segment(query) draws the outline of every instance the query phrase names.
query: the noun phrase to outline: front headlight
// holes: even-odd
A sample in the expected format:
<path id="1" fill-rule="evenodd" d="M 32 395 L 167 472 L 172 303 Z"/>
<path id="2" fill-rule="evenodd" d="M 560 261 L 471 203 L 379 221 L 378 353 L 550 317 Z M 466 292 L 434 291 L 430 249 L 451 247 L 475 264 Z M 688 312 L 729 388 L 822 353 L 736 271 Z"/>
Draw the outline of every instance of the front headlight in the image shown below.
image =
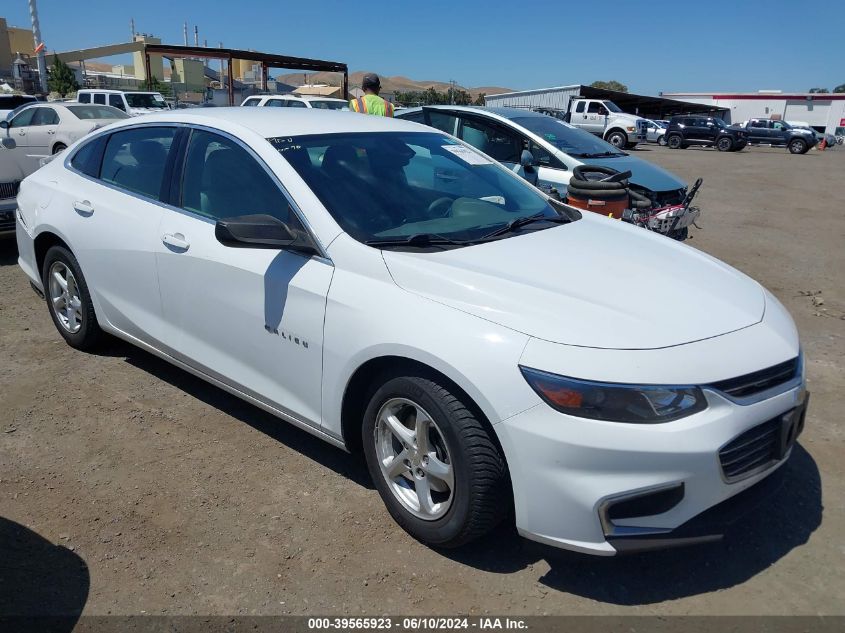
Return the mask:
<path id="1" fill-rule="evenodd" d="M 670 422 L 704 410 L 707 406 L 703 392 L 696 386 L 637 385 L 593 382 L 566 377 L 520 366 L 523 375 L 529 384 L 545 402 L 558 411 L 578 417 L 616 422 L 648 424 Z"/>
<path id="2" fill-rule="evenodd" d="M 632 132 L 636 130 L 636 127 L 632 127 L 628 126 L 630 127 L 626 127 L 626 129 L 628 132 Z"/>

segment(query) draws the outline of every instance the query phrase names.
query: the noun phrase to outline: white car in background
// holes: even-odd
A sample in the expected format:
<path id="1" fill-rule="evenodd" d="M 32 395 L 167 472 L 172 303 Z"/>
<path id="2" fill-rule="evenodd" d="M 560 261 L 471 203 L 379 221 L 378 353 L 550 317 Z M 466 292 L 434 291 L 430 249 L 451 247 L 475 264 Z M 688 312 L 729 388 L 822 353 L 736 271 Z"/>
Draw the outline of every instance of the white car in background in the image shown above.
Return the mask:
<path id="1" fill-rule="evenodd" d="M 8 120 L 0 121 L 0 137 L 4 141 L 0 150 L 0 161 L 15 160 L 26 176 L 39 168 L 41 159 L 60 152 L 90 132 L 121 119 L 129 118 L 127 114 L 113 107 L 101 105 L 87 105 L 74 102 L 40 102 L 18 110 Z"/>
<path id="2" fill-rule="evenodd" d="M 758 484 L 786 462 L 804 422 L 807 400 L 798 334 L 786 309 L 753 279 L 697 250 L 635 227 L 555 202 L 492 159 L 445 133 L 407 121 L 334 112 L 307 113 L 217 108 L 160 114 L 122 122 L 89 136 L 22 182 L 17 229 L 20 266 L 40 294 L 59 333 L 72 347 L 90 349 L 103 331 L 121 337 L 339 447 L 363 451 L 376 487 L 394 519 L 413 536 L 435 546 L 457 546 L 490 531 L 512 508 L 521 535 L 557 546 L 599 555 L 714 539 L 714 532 L 697 532 L 696 517 L 707 510 L 709 522 L 727 499 L 760 495 Z"/>
<path id="3" fill-rule="evenodd" d="M 14 110 L 19 107 L 33 103 L 37 103 L 37 97 L 29 95 L 7 94 L 0 94 L 0 120 L 4 119 Z"/>
<path id="4" fill-rule="evenodd" d="M 159 92 L 127 91 L 103 89 L 82 89 L 77 92 L 77 102 L 96 105 L 108 105 L 123 111 L 130 116 L 139 116 L 163 111 L 171 108 Z"/>
<path id="5" fill-rule="evenodd" d="M 667 126 L 664 125 L 660 122 L 647 119 L 647 141 L 651 143 L 656 143 L 660 145 L 666 145 L 665 135 Z"/>
<path id="6" fill-rule="evenodd" d="M 301 96 L 290 94 L 285 95 L 261 95 L 251 96 L 245 99 L 240 106 L 251 107 L 280 107 L 303 108 L 338 110 L 349 110 L 348 102 L 342 99 L 312 96 Z"/>

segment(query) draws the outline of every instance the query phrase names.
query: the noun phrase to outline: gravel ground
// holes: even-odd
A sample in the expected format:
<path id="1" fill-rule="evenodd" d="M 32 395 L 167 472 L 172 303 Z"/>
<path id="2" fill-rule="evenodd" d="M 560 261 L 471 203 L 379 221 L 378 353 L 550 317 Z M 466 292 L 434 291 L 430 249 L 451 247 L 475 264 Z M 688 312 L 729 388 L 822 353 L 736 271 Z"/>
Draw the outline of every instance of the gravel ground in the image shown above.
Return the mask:
<path id="1" fill-rule="evenodd" d="M 438 613 L 559 614 L 843 614 L 845 534 L 843 491 L 843 429 L 839 399 L 845 388 L 845 183 L 845 149 L 791 156 L 784 150 L 755 148 L 731 155 L 703 149 L 675 151 L 651 146 L 635 152 L 691 180 L 705 178 L 699 201 L 704 214 L 689 244 L 717 256 L 761 281 L 785 303 L 797 322 L 806 352 L 812 401 L 806 430 L 785 471 L 786 483 L 776 500 L 763 506 L 721 544 L 614 559 L 602 559 L 549 550 L 523 540 L 507 525 L 481 542 L 458 551 L 437 552 L 414 541 L 393 523 L 356 459 L 137 349 L 116 341 L 99 355 L 82 354 L 65 345 L 17 265 L 13 240 L 0 243 L 0 527 L 0 615 L 11 612 L 109 614 L 283 614 Z"/>

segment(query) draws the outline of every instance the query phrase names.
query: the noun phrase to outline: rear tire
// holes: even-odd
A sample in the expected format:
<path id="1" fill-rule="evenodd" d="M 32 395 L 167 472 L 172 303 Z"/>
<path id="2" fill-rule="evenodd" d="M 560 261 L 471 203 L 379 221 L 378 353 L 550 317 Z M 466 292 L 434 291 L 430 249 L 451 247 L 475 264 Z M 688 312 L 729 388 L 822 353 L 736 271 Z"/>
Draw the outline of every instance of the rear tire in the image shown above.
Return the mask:
<path id="1" fill-rule="evenodd" d="M 389 512 L 396 522 L 413 537 L 432 546 L 455 547 L 482 536 L 498 524 L 511 507 L 511 492 L 504 460 L 490 435 L 462 397 L 431 377 L 410 374 L 396 377 L 385 376 L 384 382 L 374 390 L 364 415 L 362 439 L 369 472 Z"/>
<path id="2" fill-rule="evenodd" d="M 66 144 L 61 143 L 57 143 L 53 148 L 52 154 L 54 155 L 59 153 L 67 148 Z"/>
<path id="3" fill-rule="evenodd" d="M 682 136 L 675 134 L 669 136 L 667 140 L 667 144 L 670 149 L 681 149 L 683 144 Z"/>
<path id="4" fill-rule="evenodd" d="M 102 332 L 98 324 L 87 284 L 77 260 L 69 250 L 62 246 L 53 246 L 47 251 L 42 268 L 42 280 L 46 302 L 52 319 L 56 328 L 69 345 L 80 350 L 89 350 L 95 347 L 102 336 Z"/>
<path id="5" fill-rule="evenodd" d="M 806 153 L 809 149 L 809 145 L 804 141 L 800 139 L 795 139 L 789 142 L 788 148 L 789 152 L 793 154 L 801 154 Z"/>

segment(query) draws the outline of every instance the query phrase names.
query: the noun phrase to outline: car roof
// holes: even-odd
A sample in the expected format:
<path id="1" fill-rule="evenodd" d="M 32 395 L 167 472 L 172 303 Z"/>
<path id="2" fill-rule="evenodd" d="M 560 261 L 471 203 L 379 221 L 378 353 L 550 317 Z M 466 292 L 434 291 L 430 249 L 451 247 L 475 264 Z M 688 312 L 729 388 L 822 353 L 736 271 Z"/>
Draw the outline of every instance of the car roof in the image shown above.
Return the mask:
<path id="1" fill-rule="evenodd" d="M 399 131 L 432 133 L 431 128 L 413 122 L 385 117 L 362 115 L 348 111 L 298 108 L 245 108 L 235 106 L 229 107 L 175 110 L 122 120 L 110 129 L 127 126 L 154 123 L 179 123 L 209 126 L 231 131 L 234 127 L 249 130 L 265 138 L 284 136 L 353 132 L 380 132 Z"/>

